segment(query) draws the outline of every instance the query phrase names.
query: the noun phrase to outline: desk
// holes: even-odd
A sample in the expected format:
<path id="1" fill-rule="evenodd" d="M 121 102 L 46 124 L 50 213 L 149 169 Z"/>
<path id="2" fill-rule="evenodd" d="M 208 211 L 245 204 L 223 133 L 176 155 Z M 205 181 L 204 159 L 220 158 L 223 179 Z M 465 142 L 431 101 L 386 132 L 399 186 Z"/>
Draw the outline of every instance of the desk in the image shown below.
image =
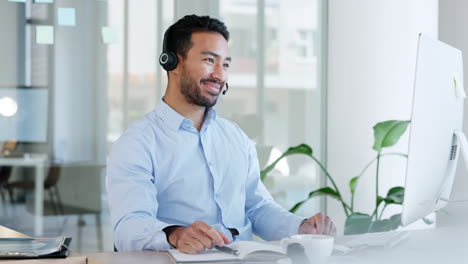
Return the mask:
<path id="1" fill-rule="evenodd" d="M 21 158 L 12 157 L 6 158 L 0 158 L 0 166 L 7 166 L 30 167 L 35 167 L 35 192 L 34 197 L 35 201 L 35 210 L 34 233 L 35 236 L 41 236 L 43 233 L 43 217 L 44 183 L 44 170 L 48 162 L 48 156 L 45 154 L 30 154 L 26 156 Z"/>
<path id="2" fill-rule="evenodd" d="M 427 264 L 456 263 L 468 263 L 468 226 L 462 227 L 447 227 L 435 229 L 417 230 L 410 231 L 408 239 L 393 248 L 384 250 L 366 249 L 344 256 L 331 256 L 327 264 L 354 263 L 363 263 L 404 264 L 423 263 Z M 172 263 L 167 253 L 163 252 L 149 251 L 136 251 L 134 252 L 107 252 L 87 254 L 88 264 L 114 264 L 139 263 L 143 264 L 147 263 L 168 264 Z M 0 237 L 25 237 L 26 235 L 19 233 L 7 228 L 0 226 Z"/>
<path id="3" fill-rule="evenodd" d="M 147 264 L 173 264 L 173 262 L 170 258 L 168 254 L 164 252 L 148 251 L 135 251 L 133 252 L 107 252 L 90 254 L 86 257 L 88 257 L 88 264 L 126 264 L 130 263 Z M 223 264 L 228 264 L 227 262 Z"/>
<path id="4" fill-rule="evenodd" d="M 423 263 L 427 264 L 456 263 L 468 263 L 468 226 L 465 227 L 429 229 L 421 230 L 412 230 L 407 240 L 396 246 L 390 249 L 373 249 L 369 248 L 343 256 L 333 256 L 329 258 L 328 264 L 354 263 L 358 264 L 396 264 L 406 264 Z M 91 254 L 87 256 L 89 264 L 104 264 L 143 263 L 153 263 L 168 264 L 172 262 L 167 254 L 163 252 L 142 251 L 138 252 L 108 252 Z"/>

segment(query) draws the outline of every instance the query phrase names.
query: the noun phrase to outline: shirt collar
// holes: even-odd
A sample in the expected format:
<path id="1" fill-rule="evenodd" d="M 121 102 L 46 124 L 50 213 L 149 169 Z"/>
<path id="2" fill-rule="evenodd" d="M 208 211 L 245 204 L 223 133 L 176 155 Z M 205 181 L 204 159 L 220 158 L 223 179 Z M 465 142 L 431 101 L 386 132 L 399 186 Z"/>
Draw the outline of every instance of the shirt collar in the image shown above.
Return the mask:
<path id="1" fill-rule="evenodd" d="M 205 116 L 204 124 L 207 126 L 208 125 L 212 122 L 216 120 L 217 114 L 217 113 L 215 109 L 216 108 L 210 107 L 206 109 Z"/>
<path id="2" fill-rule="evenodd" d="M 155 111 L 156 115 L 160 117 L 170 128 L 174 130 L 178 130 L 182 125 L 186 128 L 193 127 L 193 121 L 184 117 L 178 113 L 161 99 L 159 104 L 156 107 Z M 216 111 L 212 106 L 206 109 L 204 124 L 205 126 L 209 125 L 213 121 L 215 121 L 217 116 Z"/>

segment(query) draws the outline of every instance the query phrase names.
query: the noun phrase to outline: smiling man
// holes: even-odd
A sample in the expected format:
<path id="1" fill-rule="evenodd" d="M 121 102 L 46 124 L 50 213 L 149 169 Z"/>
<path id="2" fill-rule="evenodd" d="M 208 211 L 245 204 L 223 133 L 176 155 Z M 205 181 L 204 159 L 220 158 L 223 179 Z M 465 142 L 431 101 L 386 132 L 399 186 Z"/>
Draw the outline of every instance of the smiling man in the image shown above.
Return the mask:
<path id="1" fill-rule="evenodd" d="M 231 59 L 228 44 L 229 34 L 223 22 L 206 16 L 189 15 L 179 20 L 166 31 L 160 63 L 168 72 L 168 85 L 165 95 L 154 111 L 147 114 L 144 119 L 130 127 L 114 145 L 108 161 L 107 178 L 107 187 L 116 248 L 120 251 L 137 250 L 166 250 L 173 247 L 183 252 L 194 254 L 213 247 L 214 243 L 222 246 L 234 240 L 251 240 L 253 233 L 267 240 L 276 240 L 298 233 L 335 234 L 335 226 L 331 220 L 320 213 L 308 219 L 304 219 L 288 212 L 276 204 L 260 180 L 260 171 L 255 146 L 236 124 L 217 116 L 214 106 L 224 87 L 227 87 L 228 72 Z"/>

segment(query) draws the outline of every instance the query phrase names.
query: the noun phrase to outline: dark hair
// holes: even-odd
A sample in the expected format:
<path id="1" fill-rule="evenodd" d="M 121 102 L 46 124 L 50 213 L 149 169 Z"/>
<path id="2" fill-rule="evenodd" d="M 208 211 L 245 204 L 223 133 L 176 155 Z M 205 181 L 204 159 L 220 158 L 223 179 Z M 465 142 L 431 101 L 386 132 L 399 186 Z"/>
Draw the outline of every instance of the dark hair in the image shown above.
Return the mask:
<path id="1" fill-rule="evenodd" d="M 221 34 L 228 42 L 229 38 L 229 33 L 224 23 L 217 19 L 206 16 L 199 16 L 192 14 L 194 15 L 187 15 L 179 20 L 169 28 L 167 43 L 167 49 L 185 58 L 189 49 L 192 47 L 191 37 L 192 33 L 197 32 L 212 32 Z"/>

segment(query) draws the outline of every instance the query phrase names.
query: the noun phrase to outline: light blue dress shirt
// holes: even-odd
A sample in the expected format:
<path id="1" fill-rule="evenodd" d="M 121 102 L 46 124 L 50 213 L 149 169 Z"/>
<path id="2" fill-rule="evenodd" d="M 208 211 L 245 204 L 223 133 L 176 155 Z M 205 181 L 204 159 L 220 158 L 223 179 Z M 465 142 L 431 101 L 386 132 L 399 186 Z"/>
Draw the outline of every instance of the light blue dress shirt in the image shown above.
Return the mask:
<path id="1" fill-rule="evenodd" d="M 204 122 L 200 132 L 195 128 L 193 121 L 186 119 L 161 100 L 155 110 L 147 114 L 144 119 L 131 126 L 114 145 L 109 157 L 107 166 L 107 189 L 112 222 L 114 230 L 114 244 L 119 251 L 140 250 L 168 250 L 170 246 L 162 229 L 171 225 L 180 225 L 187 226 L 198 220 L 203 221 L 225 234 L 228 238 L 233 239 L 228 228 L 236 228 L 240 233 L 234 240 L 251 240 L 253 233 L 266 240 L 277 240 L 289 235 L 296 234 L 302 218 L 288 212 L 275 203 L 259 177 L 259 166 L 255 146 L 236 124 L 216 116 L 216 111 L 212 108 L 207 109 Z"/>

